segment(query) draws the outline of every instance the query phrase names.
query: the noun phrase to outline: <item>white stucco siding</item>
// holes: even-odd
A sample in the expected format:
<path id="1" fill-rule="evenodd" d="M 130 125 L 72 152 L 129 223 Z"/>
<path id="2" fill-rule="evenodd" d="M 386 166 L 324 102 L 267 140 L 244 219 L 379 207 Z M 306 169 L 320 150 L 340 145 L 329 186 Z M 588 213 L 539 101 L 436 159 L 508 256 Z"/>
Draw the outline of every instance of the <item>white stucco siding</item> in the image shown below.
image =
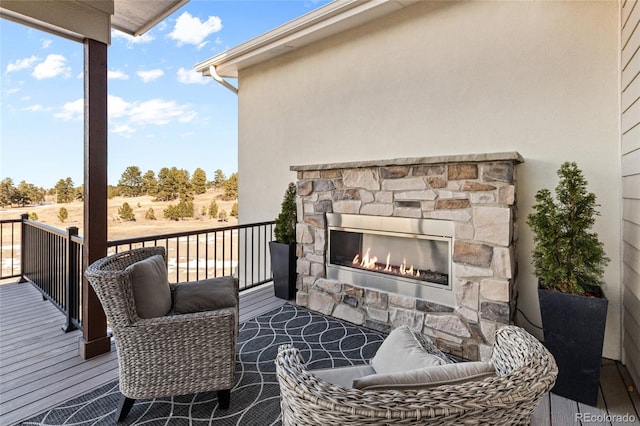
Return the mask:
<path id="1" fill-rule="evenodd" d="M 640 4 L 636 1 L 621 2 L 621 108 L 622 112 L 621 121 L 622 188 L 623 218 L 623 273 L 622 281 L 624 285 L 623 321 L 624 327 L 623 342 L 624 360 L 636 383 L 640 383 L 640 49 Z"/>
<path id="2" fill-rule="evenodd" d="M 614 2 L 420 2 L 392 15 L 240 72 L 239 115 L 239 160 L 241 219 L 242 223 L 272 219 L 277 214 L 287 182 L 296 179 L 288 166 L 315 163 L 503 151 L 519 151 L 527 162 L 518 166 L 519 306 L 533 322 L 540 323 L 535 278 L 530 261 L 532 238 L 525 221 L 539 187 L 554 188 L 557 182 L 556 171 L 563 161 L 576 161 L 583 170 L 602 207 L 597 226 L 612 262 L 606 273 L 606 293 L 610 301 L 604 356 L 620 359 L 620 218 L 621 214 L 619 132 L 618 45 L 618 5 Z M 520 324 L 534 331 L 521 317 Z"/>

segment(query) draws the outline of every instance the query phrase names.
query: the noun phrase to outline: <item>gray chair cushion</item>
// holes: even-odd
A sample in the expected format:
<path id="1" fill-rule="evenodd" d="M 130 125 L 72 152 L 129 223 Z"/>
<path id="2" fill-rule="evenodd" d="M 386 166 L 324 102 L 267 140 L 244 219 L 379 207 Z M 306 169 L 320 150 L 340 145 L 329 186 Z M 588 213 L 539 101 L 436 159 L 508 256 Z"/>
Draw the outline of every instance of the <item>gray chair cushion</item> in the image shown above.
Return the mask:
<path id="1" fill-rule="evenodd" d="M 393 330 L 385 339 L 372 359 L 371 363 L 377 374 L 395 373 L 413 370 L 424 367 L 441 365 L 446 363 L 446 361 L 434 355 L 427 352 L 416 338 L 408 327 L 403 325 Z"/>
<path id="2" fill-rule="evenodd" d="M 495 368 L 491 362 L 477 361 L 479 362 L 466 362 L 446 364 L 397 373 L 385 374 L 376 374 L 354 379 L 353 384 L 354 388 L 365 390 L 406 390 L 410 389 L 417 390 L 428 389 L 443 385 L 454 385 L 474 381 L 482 380 L 488 377 L 492 377 L 496 376 Z"/>
<path id="3" fill-rule="evenodd" d="M 352 388 L 354 381 L 359 378 L 375 374 L 375 370 L 368 363 L 363 365 L 359 365 L 312 370 L 310 371 L 319 378 L 329 383 L 346 388 Z"/>
<path id="4" fill-rule="evenodd" d="M 197 281 L 186 283 L 178 283 L 175 287 L 174 302 L 174 314 L 181 314 L 210 311 L 227 307 L 236 307 L 238 303 L 236 288 L 235 278 L 228 276 Z"/>
<path id="5" fill-rule="evenodd" d="M 125 268 L 125 272 L 129 274 L 132 288 L 135 306 L 139 317 L 145 319 L 165 316 L 170 311 L 172 302 L 170 289 L 167 276 L 167 271 L 164 259 L 161 255 L 155 255 L 137 262 Z"/>

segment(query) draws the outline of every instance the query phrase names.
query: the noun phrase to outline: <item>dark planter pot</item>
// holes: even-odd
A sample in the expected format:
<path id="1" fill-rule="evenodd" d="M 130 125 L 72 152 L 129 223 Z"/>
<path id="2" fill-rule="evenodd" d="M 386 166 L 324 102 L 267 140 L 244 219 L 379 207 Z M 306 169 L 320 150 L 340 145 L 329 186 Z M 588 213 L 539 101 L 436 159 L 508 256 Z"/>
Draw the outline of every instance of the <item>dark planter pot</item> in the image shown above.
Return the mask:
<path id="1" fill-rule="evenodd" d="M 539 288 L 538 290 L 544 333 L 544 344 L 553 355 L 557 363 L 559 371 L 556 383 L 551 391 L 556 394 L 592 406 L 596 406 L 599 387 L 600 370 L 608 301 L 600 290 L 601 298 L 573 295 Z"/>
<path id="2" fill-rule="evenodd" d="M 296 288 L 296 244 L 286 244 L 274 242 L 269 242 L 272 269 L 275 293 L 276 297 L 288 300 L 295 298 Z"/>

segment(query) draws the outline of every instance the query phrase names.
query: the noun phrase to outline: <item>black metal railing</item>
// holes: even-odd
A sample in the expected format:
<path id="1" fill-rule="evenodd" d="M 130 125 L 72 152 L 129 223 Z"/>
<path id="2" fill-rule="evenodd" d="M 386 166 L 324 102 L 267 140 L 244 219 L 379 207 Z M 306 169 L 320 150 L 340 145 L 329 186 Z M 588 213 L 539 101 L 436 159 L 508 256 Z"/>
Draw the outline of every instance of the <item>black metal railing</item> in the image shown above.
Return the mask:
<path id="1" fill-rule="evenodd" d="M 268 252 L 268 242 L 272 240 L 274 221 L 266 222 L 160 235 L 138 238 L 116 240 L 108 242 L 110 254 L 139 247 L 152 246 L 162 246 L 166 248 L 170 283 L 198 280 L 233 274 L 240 280 L 240 289 L 244 290 L 272 281 Z"/>
<path id="2" fill-rule="evenodd" d="M 146 246 L 162 246 L 166 248 L 170 282 L 192 281 L 226 275 L 234 275 L 239 279 L 241 291 L 272 281 L 268 242 L 272 240 L 274 221 L 243 225 L 111 241 L 107 242 L 109 254 Z M 41 291 L 44 298 L 49 300 L 66 315 L 67 319 L 64 329 L 68 331 L 82 327 L 82 260 L 83 240 L 75 226 L 61 230 L 39 222 L 29 220 L 24 214 L 21 219 L 0 221 L 0 234 L 2 245 L 2 278 L 20 277 L 22 281 L 28 281 Z"/>
<path id="3" fill-rule="evenodd" d="M 0 279 L 16 278 L 21 276 L 20 252 L 21 246 L 21 229 L 22 219 L 5 219 L 0 221 Z"/>

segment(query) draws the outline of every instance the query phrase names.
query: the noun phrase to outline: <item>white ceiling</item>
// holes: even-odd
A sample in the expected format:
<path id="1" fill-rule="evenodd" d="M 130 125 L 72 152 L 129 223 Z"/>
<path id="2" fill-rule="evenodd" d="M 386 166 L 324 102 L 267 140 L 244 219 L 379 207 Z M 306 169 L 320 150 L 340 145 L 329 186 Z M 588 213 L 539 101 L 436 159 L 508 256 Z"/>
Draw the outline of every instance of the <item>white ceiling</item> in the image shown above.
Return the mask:
<path id="1" fill-rule="evenodd" d="M 78 41 L 88 38 L 109 44 L 111 27 L 131 35 L 141 35 L 179 8 L 190 0 L 53 0 L 47 1 L 25 0 L 3 0 L 0 4 L 0 17 L 68 38 Z"/>

